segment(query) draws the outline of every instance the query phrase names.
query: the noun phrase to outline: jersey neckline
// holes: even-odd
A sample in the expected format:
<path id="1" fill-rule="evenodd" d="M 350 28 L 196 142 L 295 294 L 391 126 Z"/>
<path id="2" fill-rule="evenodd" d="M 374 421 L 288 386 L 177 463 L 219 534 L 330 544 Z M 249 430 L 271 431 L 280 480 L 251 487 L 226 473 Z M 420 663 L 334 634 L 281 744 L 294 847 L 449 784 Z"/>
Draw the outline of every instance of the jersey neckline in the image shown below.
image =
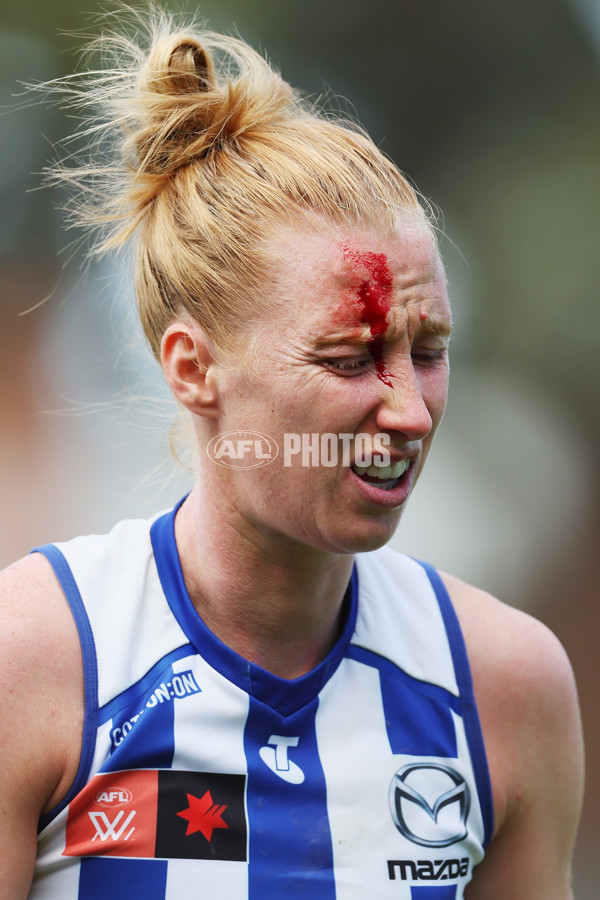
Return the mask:
<path id="1" fill-rule="evenodd" d="M 337 669 L 345 655 L 355 629 L 358 603 L 358 581 L 356 563 L 353 567 L 349 588 L 350 600 L 343 631 L 327 657 L 316 667 L 301 677 L 290 680 L 282 678 L 247 660 L 220 640 L 206 625 L 192 603 L 184 581 L 179 554 L 175 538 L 175 517 L 185 497 L 171 511 L 158 518 L 152 525 L 150 534 L 158 574 L 165 596 L 174 616 L 196 650 L 213 668 L 254 698 L 287 718 L 314 700 Z"/>

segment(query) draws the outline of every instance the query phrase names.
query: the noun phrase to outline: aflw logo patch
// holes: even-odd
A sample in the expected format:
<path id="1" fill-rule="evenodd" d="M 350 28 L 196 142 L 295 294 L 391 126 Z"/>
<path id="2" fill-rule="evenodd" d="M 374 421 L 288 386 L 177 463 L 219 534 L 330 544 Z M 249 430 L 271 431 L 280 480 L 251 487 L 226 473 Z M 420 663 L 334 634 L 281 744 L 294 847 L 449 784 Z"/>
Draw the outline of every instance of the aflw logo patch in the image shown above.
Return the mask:
<path id="1" fill-rule="evenodd" d="M 121 824 L 121 820 L 126 814 L 122 811 L 116 815 L 112 821 L 106 813 L 102 812 L 90 812 L 88 814 L 94 825 L 96 832 L 92 840 L 96 840 L 99 837 L 103 842 L 109 838 L 116 842 L 123 837 L 123 840 L 128 840 L 133 834 L 135 827 L 131 827 L 130 831 L 124 835 L 136 813 L 134 810 L 127 816 Z"/>
<path id="2" fill-rule="evenodd" d="M 247 828 L 244 804 L 245 776 L 165 770 L 133 770 L 97 775 L 70 804 L 66 830 L 66 844 L 63 856 L 115 856 L 119 857 L 213 859 L 246 861 Z"/>

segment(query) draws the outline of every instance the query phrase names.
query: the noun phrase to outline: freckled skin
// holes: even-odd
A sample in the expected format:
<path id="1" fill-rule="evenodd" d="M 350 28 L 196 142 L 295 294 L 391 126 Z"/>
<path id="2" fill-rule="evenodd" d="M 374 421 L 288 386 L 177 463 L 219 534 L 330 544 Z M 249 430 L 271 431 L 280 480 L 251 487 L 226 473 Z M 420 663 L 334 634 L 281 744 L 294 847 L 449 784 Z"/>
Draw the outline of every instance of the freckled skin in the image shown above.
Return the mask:
<path id="1" fill-rule="evenodd" d="M 386 254 L 352 249 L 347 244 L 341 247 L 345 259 L 355 264 L 360 273 L 366 268 L 370 277 L 361 281 L 357 292 L 361 308 L 360 321 L 369 325 L 371 335 L 369 350 L 373 359 L 378 378 L 387 385 L 392 386 L 391 375 L 387 370 L 383 358 L 384 337 L 388 327 L 387 317 L 391 304 L 392 279 L 389 270 Z"/>

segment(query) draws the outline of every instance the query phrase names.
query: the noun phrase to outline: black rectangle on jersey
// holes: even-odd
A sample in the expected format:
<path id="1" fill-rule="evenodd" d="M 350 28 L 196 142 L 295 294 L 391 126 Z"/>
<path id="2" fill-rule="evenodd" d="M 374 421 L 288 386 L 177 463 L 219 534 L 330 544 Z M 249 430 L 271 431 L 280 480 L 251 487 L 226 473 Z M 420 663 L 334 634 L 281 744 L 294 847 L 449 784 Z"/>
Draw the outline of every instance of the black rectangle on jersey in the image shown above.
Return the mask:
<path id="1" fill-rule="evenodd" d="M 159 858 L 204 859 L 247 861 L 247 826 L 244 800 L 246 776 L 242 775 L 161 770 L 159 774 L 156 846 L 155 856 Z"/>

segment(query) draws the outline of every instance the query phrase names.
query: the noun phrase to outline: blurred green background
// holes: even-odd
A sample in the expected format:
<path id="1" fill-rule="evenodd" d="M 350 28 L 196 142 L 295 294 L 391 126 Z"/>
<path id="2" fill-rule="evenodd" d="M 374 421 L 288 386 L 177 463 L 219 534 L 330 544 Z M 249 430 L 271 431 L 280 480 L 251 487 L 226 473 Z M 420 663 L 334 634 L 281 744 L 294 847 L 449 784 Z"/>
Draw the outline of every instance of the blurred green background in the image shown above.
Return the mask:
<path id="1" fill-rule="evenodd" d="M 600 620 L 600 482 L 597 463 L 600 416 L 598 286 L 600 282 L 600 0 L 419 0 L 301 0 L 214 0 L 199 7 L 212 29 L 235 31 L 269 56 L 288 81 L 310 93 L 333 93 L 345 98 L 375 139 L 443 213 L 447 238 L 443 244 L 457 326 L 452 352 L 453 382 L 448 412 L 428 469 L 394 542 L 534 613 L 557 631 L 572 659 L 580 687 L 588 747 L 588 795 L 576 861 L 577 900 L 597 898 L 600 803 L 597 645 Z M 186 477 L 171 472 L 165 435 L 171 414 L 158 374 L 137 345 L 125 261 L 107 261 L 83 271 L 77 259 L 63 268 L 69 236 L 62 230 L 56 197 L 38 189 L 40 168 L 53 154 L 52 144 L 74 128 L 63 110 L 30 103 L 19 84 L 72 72 L 81 41 L 63 32 L 99 31 L 86 15 L 102 8 L 89 0 L 23 0 L 0 10 L 0 497 L 0 563 L 5 564 L 37 543 L 109 527 L 117 517 L 149 513 L 172 502 L 185 489 Z M 26 316 L 20 314 L 50 295 L 48 302 Z"/>

